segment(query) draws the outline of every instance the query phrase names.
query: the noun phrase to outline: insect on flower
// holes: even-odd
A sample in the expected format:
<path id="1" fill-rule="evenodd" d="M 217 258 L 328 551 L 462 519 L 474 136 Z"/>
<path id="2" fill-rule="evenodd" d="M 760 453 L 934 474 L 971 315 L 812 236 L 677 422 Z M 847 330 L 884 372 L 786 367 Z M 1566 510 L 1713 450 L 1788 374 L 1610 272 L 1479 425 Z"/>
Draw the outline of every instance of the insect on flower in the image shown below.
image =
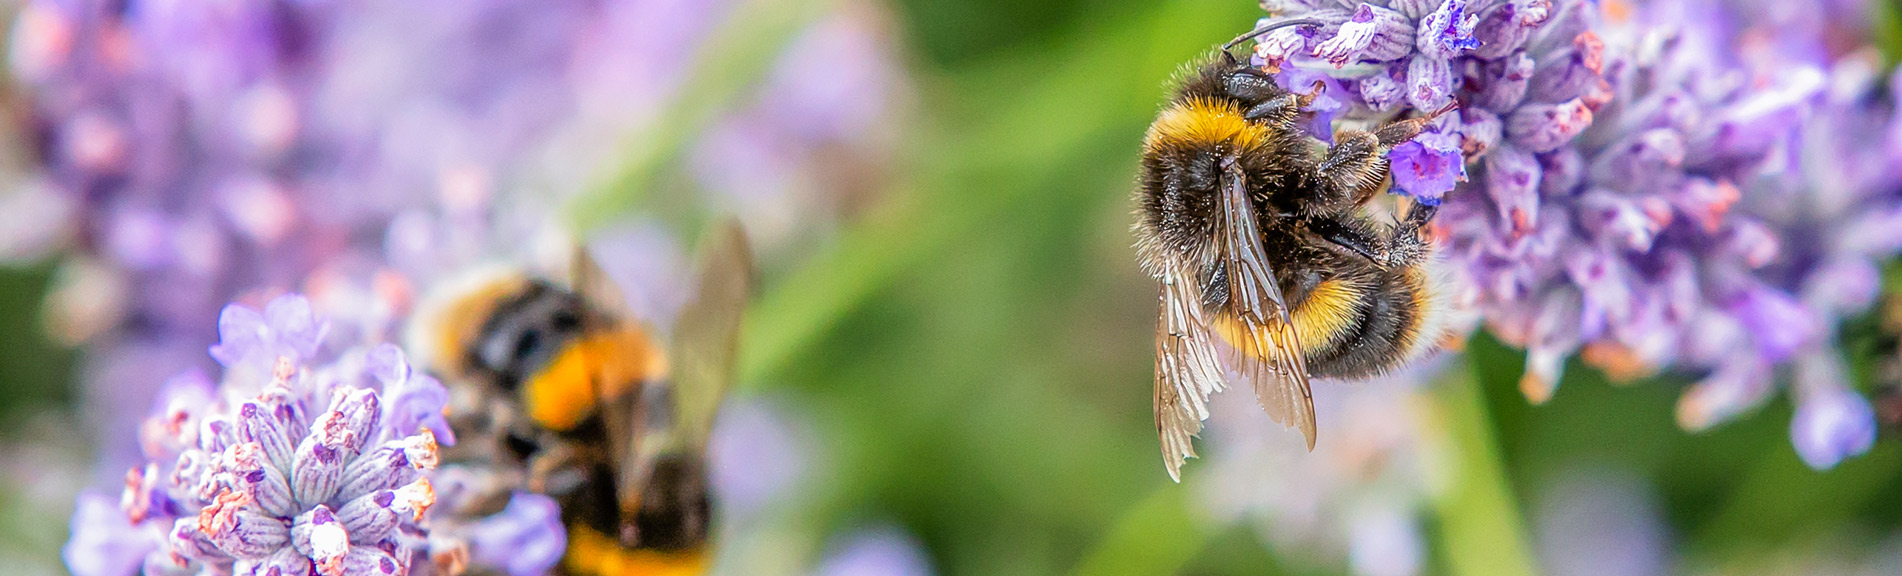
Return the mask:
<path id="1" fill-rule="evenodd" d="M 457 460 L 519 471 L 526 489 L 556 498 L 569 533 L 564 569 L 579 574 L 646 573 L 651 570 L 699 574 L 707 566 L 710 513 L 705 453 L 714 415 L 731 377 L 741 316 L 751 285 L 752 259 L 746 236 L 735 222 L 721 226 L 703 242 L 696 293 L 680 314 L 669 350 L 664 351 L 630 313 L 620 290 L 583 249 L 577 249 L 566 285 L 512 271 L 483 275 L 463 284 L 447 286 L 431 298 L 412 327 L 413 348 L 427 352 L 430 365 L 453 383 L 461 416 L 452 423 L 469 447 Z"/>
<path id="2" fill-rule="evenodd" d="M 1300 429 L 1312 448 L 1316 431 L 1309 376 L 1361 378 L 1393 370 L 1437 343 L 1441 308 L 1427 266 L 1434 248 L 1421 234 L 1437 208 L 1418 202 L 1394 226 L 1375 222 L 1361 212 L 1389 179 L 1387 152 L 1417 136 L 1433 120 L 1454 108 L 1449 102 L 1433 114 L 1388 123 L 1372 131 L 1345 130 L 1333 135 L 1333 145 L 1317 156 L 1299 125 L 1303 110 L 1321 93 L 1323 83 L 1302 94 L 1286 91 L 1262 68 L 1237 60 L 1227 49 L 1278 28 L 1319 25 L 1319 21 L 1295 20 L 1268 24 L 1232 41 L 1187 74 L 1145 137 L 1135 227 L 1140 261 L 1161 286 L 1156 342 L 1155 415 L 1166 467 L 1176 480 L 1184 458 L 1195 455 L 1190 440 L 1207 416 L 1207 397 L 1225 387 L 1228 370 L 1253 387 L 1262 406 L 1282 424 Z"/>

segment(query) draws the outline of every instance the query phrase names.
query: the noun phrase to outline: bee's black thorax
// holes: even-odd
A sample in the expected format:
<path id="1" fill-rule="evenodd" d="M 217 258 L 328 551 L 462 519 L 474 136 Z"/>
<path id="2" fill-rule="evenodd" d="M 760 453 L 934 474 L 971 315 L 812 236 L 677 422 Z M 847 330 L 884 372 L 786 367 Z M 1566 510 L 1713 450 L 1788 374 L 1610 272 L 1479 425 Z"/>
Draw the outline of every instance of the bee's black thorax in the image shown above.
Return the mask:
<path id="1" fill-rule="evenodd" d="M 537 279 L 529 283 L 527 289 L 499 303 L 467 350 L 468 364 L 478 373 L 504 390 L 513 390 L 559 355 L 569 344 L 582 335 L 584 307 L 579 297 L 572 292 Z"/>

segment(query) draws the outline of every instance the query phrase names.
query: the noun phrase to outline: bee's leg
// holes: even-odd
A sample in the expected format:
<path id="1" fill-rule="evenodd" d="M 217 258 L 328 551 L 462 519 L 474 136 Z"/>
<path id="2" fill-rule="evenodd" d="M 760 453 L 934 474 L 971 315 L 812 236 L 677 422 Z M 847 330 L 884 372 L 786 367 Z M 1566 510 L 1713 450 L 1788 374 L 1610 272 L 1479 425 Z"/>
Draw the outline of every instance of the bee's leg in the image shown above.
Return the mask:
<path id="1" fill-rule="evenodd" d="M 1405 218 L 1394 228 L 1388 241 L 1388 266 L 1408 267 L 1420 264 L 1430 254 L 1430 247 L 1422 231 L 1437 212 L 1438 206 L 1414 203 Z"/>
<path id="2" fill-rule="evenodd" d="M 1346 130 L 1335 133 L 1335 143 L 1328 150 L 1318 169 L 1325 183 L 1309 207 L 1310 215 L 1336 215 L 1345 213 L 1371 197 L 1381 187 L 1387 176 L 1388 162 L 1384 156 L 1387 148 L 1375 134 L 1356 130 Z"/>
<path id="3" fill-rule="evenodd" d="M 1383 268 L 1409 267 L 1419 264 L 1429 253 L 1429 247 L 1421 232 L 1437 210 L 1436 206 L 1415 204 L 1403 221 L 1388 230 L 1373 230 L 1353 220 L 1326 218 L 1313 219 L 1309 223 L 1309 230 L 1323 239 L 1363 257 Z"/>
<path id="4" fill-rule="evenodd" d="M 1382 264 L 1386 258 L 1384 243 L 1374 232 L 1352 221 L 1332 218 L 1321 218 L 1310 221 L 1308 227 L 1310 231 L 1325 240 L 1361 256 L 1376 264 Z"/>
<path id="5" fill-rule="evenodd" d="M 1272 90 L 1263 96 L 1266 100 L 1244 112 L 1244 119 L 1255 121 L 1263 121 L 1284 129 L 1292 129 L 1300 114 L 1301 110 L 1311 104 L 1325 88 L 1324 82 L 1316 81 L 1308 93 L 1285 93 L 1279 87 L 1274 85 L 1272 78 L 1264 78 Z M 1237 84 L 1243 76 L 1237 75 L 1231 77 L 1229 90 L 1233 93 L 1237 91 Z"/>

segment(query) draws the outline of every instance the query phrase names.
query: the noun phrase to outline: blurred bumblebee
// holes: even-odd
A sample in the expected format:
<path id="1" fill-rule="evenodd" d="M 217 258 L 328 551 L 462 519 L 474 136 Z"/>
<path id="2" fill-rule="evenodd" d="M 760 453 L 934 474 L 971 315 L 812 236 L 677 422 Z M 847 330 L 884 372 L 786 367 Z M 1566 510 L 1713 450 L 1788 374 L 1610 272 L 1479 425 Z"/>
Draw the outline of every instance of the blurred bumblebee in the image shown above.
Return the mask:
<path id="1" fill-rule="evenodd" d="M 423 351 L 425 364 L 452 383 L 451 424 L 464 439 L 447 459 L 491 464 L 514 472 L 527 489 L 553 496 L 560 504 L 569 542 L 560 570 L 568 574 L 698 574 L 707 571 L 710 512 L 705 453 L 714 414 L 731 379 L 741 316 L 750 289 L 752 263 L 746 237 L 735 222 L 720 226 L 702 242 L 695 291 L 679 315 L 667 353 L 629 312 L 619 289 L 583 249 L 576 249 L 565 285 L 513 271 L 491 271 L 429 298 L 410 334 L 412 350 Z"/>
<path id="2" fill-rule="evenodd" d="M 1324 88 L 1318 81 L 1306 94 L 1286 91 L 1264 70 L 1237 60 L 1230 48 L 1280 26 L 1320 24 L 1300 19 L 1267 25 L 1222 46 L 1217 56 L 1188 69 L 1145 136 L 1133 227 L 1140 263 L 1161 285 L 1156 344 L 1154 412 L 1167 471 L 1178 482 L 1181 463 L 1194 454 L 1191 437 L 1201 430 L 1210 394 L 1225 388 L 1224 375 L 1232 372 L 1253 387 L 1262 406 L 1277 422 L 1300 429 L 1312 450 L 1316 432 L 1309 377 L 1364 378 L 1394 369 L 1438 342 L 1436 294 L 1427 269 L 1433 247 L 1421 236 L 1436 207 L 1416 204 L 1395 224 L 1369 219 L 1367 204 L 1388 182 L 1387 151 L 1417 135 L 1443 109 L 1430 116 L 1388 123 L 1372 131 L 1343 130 L 1326 149 L 1297 128 L 1304 109 Z"/>

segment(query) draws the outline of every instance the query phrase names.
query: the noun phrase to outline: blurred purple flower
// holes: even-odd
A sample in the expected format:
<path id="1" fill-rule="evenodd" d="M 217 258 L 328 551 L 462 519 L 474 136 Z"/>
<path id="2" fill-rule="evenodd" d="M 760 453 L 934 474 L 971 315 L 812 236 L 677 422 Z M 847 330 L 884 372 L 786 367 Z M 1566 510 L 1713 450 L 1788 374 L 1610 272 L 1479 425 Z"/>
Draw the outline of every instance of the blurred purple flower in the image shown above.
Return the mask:
<path id="1" fill-rule="evenodd" d="M 1845 387 L 1842 362 L 1834 350 L 1819 350 L 1804 355 L 1796 360 L 1797 409 L 1791 423 L 1791 436 L 1797 452 L 1804 462 L 1813 468 L 1823 470 L 1833 468 L 1846 458 L 1867 452 L 1874 444 L 1876 433 L 1876 422 L 1872 407 L 1865 398 Z"/>
<path id="2" fill-rule="evenodd" d="M 475 563 L 501 568 L 512 576 L 538 576 L 548 573 L 559 561 L 566 550 L 566 531 L 561 522 L 559 506 L 555 501 L 544 495 L 520 492 L 513 495 L 502 511 L 460 528 L 460 535 L 469 542 Z"/>
<path id="3" fill-rule="evenodd" d="M 936 573 L 925 552 L 915 538 L 895 527 L 875 527 L 860 529 L 841 537 L 842 541 L 835 543 L 825 559 L 813 572 L 813 576 L 930 576 Z"/>
<path id="4" fill-rule="evenodd" d="M 216 388 L 203 375 L 187 374 L 172 379 L 161 392 L 161 403 L 141 431 L 147 462 L 127 472 L 117 515 L 100 508 L 97 495 L 81 499 L 68 556 L 74 571 L 105 576 L 125 573 L 142 562 L 146 574 L 232 573 L 317 574 L 407 574 L 428 535 L 420 520 L 436 498 L 425 473 L 437 466 L 437 442 L 413 417 L 424 412 L 442 413 L 443 402 L 412 401 L 402 418 L 386 418 L 382 399 L 406 384 L 409 368 L 394 347 L 369 351 L 372 362 L 313 366 L 301 361 L 313 348 L 323 322 L 300 295 L 281 296 L 262 314 L 233 303 L 223 315 L 256 321 L 227 332 L 216 348 L 249 361 L 257 354 L 277 354 L 266 382 L 256 382 L 236 361 Z M 354 385 L 365 378 L 383 382 L 382 392 Z"/>

